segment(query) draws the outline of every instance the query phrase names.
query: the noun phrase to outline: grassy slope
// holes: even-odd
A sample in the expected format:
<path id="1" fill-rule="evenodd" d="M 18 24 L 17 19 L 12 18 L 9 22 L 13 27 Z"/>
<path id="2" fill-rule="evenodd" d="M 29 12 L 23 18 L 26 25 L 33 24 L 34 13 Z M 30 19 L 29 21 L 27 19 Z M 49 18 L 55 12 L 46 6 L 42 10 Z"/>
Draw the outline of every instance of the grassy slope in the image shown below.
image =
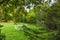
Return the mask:
<path id="1" fill-rule="evenodd" d="M 28 40 L 24 34 L 24 32 L 22 31 L 18 31 L 14 29 L 14 23 L 0 23 L 1 24 L 5 26 L 2 28 L 2 33 L 5 33 L 6 37 L 6 40 Z M 48 33 L 44 33 L 39 36 L 45 37 L 48 37 L 50 35 L 47 35 L 52 33 L 50 32 Z M 32 29 L 36 29 L 36 26 L 31 24 L 28 24 L 30 28 L 31 27 Z M 25 24 L 23 23 L 18 23 L 21 24 Z M 40 40 L 40 39 L 39 38 L 39 40 Z"/>
<path id="2" fill-rule="evenodd" d="M 15 24 L 11 23 L 0 23 L 1 24 L 5 25 L 4 26 L 2 29 L 2 33 L 5 33 L 6 37 L 6 40 L 29 40 L 23 35 L 25 34 L 21 31 L 19 31 L 15 30 L 13 25 Z"/>

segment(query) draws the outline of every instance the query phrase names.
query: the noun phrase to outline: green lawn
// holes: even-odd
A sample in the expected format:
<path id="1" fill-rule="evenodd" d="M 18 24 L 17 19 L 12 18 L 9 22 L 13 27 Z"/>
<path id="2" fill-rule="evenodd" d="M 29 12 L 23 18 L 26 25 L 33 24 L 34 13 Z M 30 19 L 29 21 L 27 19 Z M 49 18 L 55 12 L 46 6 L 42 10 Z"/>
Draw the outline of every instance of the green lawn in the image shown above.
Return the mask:
<path id="1" fill-rule="evenodd" d="M 14 23 L 0 23 L 1 24 L 5 27 L 2 28 L 2 33 L 5 33 L 6 37 L 6 40 L 28 40 L 24 34 L 24 32 L 23 31 L 19 31 L 14 28 Z M 32 27 L 34 30 L 35 26 L 35 25 L 30 24 L 32 25 L 30 25 L 29 23 L 29 27 Z M 22 25 L 23 24 L 25 23 L 18 23 Z"/>
<path id="2" fill-rule="evenodd" d="M 1 24 L 5 26 L 2 28 L 2 33 L 5 33 L 6 37 L 6 40 L 28 40 L 22 31 L 18 31 L 14 29 L 14 23 L 0 23 Z"/>
<path id="3" fill-rule="evenodd" d="M 6 40 L 27 40 L 29 39 L 25 36 L 23 31 L 18 31 L 15 29 L 14 28 L 14 23 L 0 23 L 1 24 L 5 27 L 2 28 L 2 33 L 5 33 L 6 37 Z M 50 32 L 46 33 L 39 35 L 43 37 L 48 37 L 48 34 L 51 34 L 53 32 Z M 28 24 L 28 28 L 29 27 L 33 29 L 36 29 L 36 26 L 31 24 Z M 25 23 L 18 23 L 22 25 L 23 24 Z M 40 39 L 39 38 L 39 40 L 40 40 Z"/>

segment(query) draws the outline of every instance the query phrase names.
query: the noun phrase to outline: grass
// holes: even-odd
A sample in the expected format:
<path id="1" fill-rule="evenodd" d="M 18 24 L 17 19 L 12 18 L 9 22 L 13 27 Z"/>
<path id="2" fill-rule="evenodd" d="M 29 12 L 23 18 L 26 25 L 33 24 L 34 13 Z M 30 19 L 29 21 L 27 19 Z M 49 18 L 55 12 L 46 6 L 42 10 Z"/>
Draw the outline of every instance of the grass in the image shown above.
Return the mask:
<path id="1" fill-rule="evenodd" d="M 14 23 L 0 23 L 1 24 L 5 26 L 2 28 L 2 33 L 5 33 L 6 37 L 6 40 L 28 40 L 24 34 L 24 32 L 15 30 L 14 27 Z"/>
<path id="2" fill-rule="evenodd" d="M 14 28 L 14 23 L 6 23 L 2 22 L 4 23 L 0 23 L 1 24 L 5 27 L 2 28 L 2 33 L 5 33 L 6 37 L 6 40 L 28 40 L 24 34 L 24 32 L 22 31 L 18 31 L 15 29 Z M 34 29 L 35 29 L 36 26 L 31 24 L 28 24 L 29 26 L 30 27 Z M 23 24 L 25 23 L 18 23 L 22 25 Z"/>
<path id="3" fill-rule="evenodd" d="M 23 31 L 18 31 L 15 29 L 14 28 L 14 23 L 0 23 L 1 24 L 5 27 L 2 28 L 2 33 L 5 33 L 6 37 L 6 40 L 30 40 L 25 36 Z M 28 24 L 28 28 L 29 27 L 33 29 L 37 29 L 37 27 L 36 26 L 32 24 Z M 47 33 L 44 33 L 39 36 L 45 37 L 48 37 L 48 33 L 49 34 L 53 33 L 51 32 Z M 17 24 L 21 24 L 21 25 L 26 23 L 19 23 Z M 45 30 L 44 29 L 44 31 L 45 31 Z M 40 40 L 40 39 L 39 38 L 39 40 Z"/>

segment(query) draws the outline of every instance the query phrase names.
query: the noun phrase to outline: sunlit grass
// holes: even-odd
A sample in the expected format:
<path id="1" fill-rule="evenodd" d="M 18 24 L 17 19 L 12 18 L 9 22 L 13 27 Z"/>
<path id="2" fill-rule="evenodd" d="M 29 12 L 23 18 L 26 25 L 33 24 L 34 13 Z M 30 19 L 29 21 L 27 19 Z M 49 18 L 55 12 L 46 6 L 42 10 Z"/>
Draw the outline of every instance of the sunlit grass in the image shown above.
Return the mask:
<path id="1" fill-rule="evenodd" d="M 2 33 L 5 33 L 6 37 L 6 40 L 30 40 L 25 36 L 23 31 L 19 31 L 14 28 L 15 23 L 14 25 L 13 21 L 12 23 L 7 23 L 4 22 L 0 23 L 2 26 L 3 24 Z M 22 23 L 17 23 L 16 25 L 22 25 L 27 24 L 28 27 L 32 29 L 37 29 L 38 29 L 36 25 L 32 24 Z M 47 33 L 43 33 L 39 35 L 39 36 L 43 37 L 48 38 L 50 34 L 51 36 L 52 33 L 56 33 L 54 32 L 45 32 Z M 45 30 L 39 30 L 42 31 L 47 31 Z M 42 28 L 42 26 L 39 27 Z M 38 40 L 40 40 L 39 38 Z M 43 26 L 44 26 L 44 25 L 43 24 Z M 36 30 L 36 31 L 37 31 L 38 30 Z"/>
<path id="2" fill-rule="evenodd" d="M 26 39 L 27 40 L 26 36 L 25 36 L 23 31 L 18 31 L 14 29 L 14 23 L 1 23 L 4 27 L 2 29 L 2 33 L 5 33 L 6 36 L 6 40 L 25 40 Z"/>

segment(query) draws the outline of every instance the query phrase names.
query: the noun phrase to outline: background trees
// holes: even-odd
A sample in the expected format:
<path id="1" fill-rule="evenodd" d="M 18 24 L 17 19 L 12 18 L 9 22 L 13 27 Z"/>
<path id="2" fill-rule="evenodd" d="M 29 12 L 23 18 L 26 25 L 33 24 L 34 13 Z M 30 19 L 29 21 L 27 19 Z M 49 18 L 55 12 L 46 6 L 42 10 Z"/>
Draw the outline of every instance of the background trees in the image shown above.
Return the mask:
<path id="1" fill-rule="evenodd" d="M 8 22 L 8 21 L 14 21 L 14 22 L 27 22 L 27 23 L 37 24 L 39 27 L 41 24 L 45 24 L 50 27 L 48 28 L 55 29 L 56 26 L 57 26 L 58 23 L 58 24 L 60 19 L 59 18 L 60 16 L 59 16 L 60 10 L 59 10 L 60 8 L 59 8 L 60 6 L 59 6 L 59 2 L 55 4 L 52 5 L 52 6 L 49 6 L 49 4 L 46 3 L 44 3 L 44 1 L 43 0 L 2 0 L 0 1 L 0 8 L 1 10 L 0 10 L 0 18 L 1 18 L 1 20 L 4 20 L 5 22 Z M 32 5 L 33 6 L 32 9 L 30 10 L 30 12 L 28 12 L 25 10 L 25 7 L 27 7 L 27 9 L 30 9 Z M 33 4 L 33 5 L 30 4 Z M 48 2 L 48 1 L 47 1 Z M 34 6 L 33 5 L 34 5 Z M 2 12 L 1 11 L 2 11 Z M 52 28 L 51 28 L 52 27 Z"/>

